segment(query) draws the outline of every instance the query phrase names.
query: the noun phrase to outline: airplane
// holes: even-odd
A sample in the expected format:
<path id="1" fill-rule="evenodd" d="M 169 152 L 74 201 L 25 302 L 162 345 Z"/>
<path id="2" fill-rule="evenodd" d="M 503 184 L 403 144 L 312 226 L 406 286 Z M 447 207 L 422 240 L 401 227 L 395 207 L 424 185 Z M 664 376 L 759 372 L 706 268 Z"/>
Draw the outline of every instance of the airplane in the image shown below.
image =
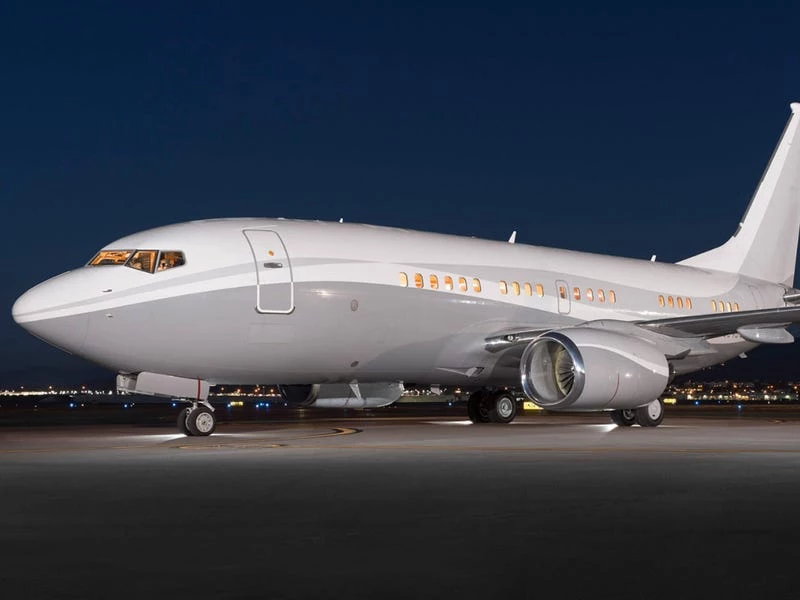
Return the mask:
<path id="1" fill-rule="evenodd" d="M 263 218 L 212 219 L 168 225 L 129 235 L 106 245 L 84 266 L 49 279 L 22 294 L 11 309 L 16 323 L 49 344 L 118 372 L 117 390 L 186 401 L 177 421 L 179 432 L 202 437 L 216 430 L 216 417 L 208 398 L 211 385 L 277 383 L 285 403 L 298 406 L 382 407 L 394 403 L 411 385 L 457 386 L 468 392 L 467 413 L 473 423 L 511 423 L 517 414 L 516 389 L 548 411 L 606 411 L 617 426 L 657 427 L 664 418 L 663 391 L 675 376 L 690 373 L 743 355 L 759 345 L 792 343 L 787 326 L 800 321 L 800 290 L 793 287 L 800 218 L 800 142 L 800 103 L 792 103 L 790 119 L 734 236 L 720 246 L 673 264 L 520 244 L 514 239 L 497 241 L 363 224 Z"/>

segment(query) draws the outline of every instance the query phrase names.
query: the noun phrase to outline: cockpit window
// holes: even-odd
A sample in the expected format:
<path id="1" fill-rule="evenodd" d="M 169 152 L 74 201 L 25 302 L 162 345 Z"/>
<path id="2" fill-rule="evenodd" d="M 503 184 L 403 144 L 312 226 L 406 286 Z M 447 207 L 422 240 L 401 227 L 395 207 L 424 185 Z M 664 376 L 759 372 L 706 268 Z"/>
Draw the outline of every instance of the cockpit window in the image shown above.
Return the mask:
<path id="1" fill-rule="evenodd" d="M 137 250 L 130 259 L 126 266 L 135 269 L 150 273 L 154 272 L 158 250 Z"/>
<path id="2" fill-rule="evenodd" d="M 86 266 L 115 265 L 122 265 L 148 273 L 160 272 L 172 268 L 181 266 L 186 263 L 184 253 L 180 251 L 148 250 L 101 250 Z"/>
<path id="3" fill-rule="evenodd" d="M 112 265 L 121 265 L 126 262 L 133 252 L 132 250 L 104 250 L 97 253 L 89 263 L 89 266 Z"/>
<path id="4" fill-rule="evenodd" d="M 183 252 L 177 251 L 161 251 L 158 264 L 158 271 L 162 271 L 168 269 L 184 265 L 185 263 L 185 258 Z"/>

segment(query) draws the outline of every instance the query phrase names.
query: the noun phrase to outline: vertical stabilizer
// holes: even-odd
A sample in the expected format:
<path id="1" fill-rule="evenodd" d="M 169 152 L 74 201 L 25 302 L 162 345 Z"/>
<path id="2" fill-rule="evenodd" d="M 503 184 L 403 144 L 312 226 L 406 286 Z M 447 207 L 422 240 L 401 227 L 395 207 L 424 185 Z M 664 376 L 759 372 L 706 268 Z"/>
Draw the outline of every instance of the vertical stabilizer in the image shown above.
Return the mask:
<path id="1" fill-rule="evenodd" d="M 723 245 L 682 261 L 678 264 L 742 274 L 767 281 L 789 285 L 793 284 L 800 223 L 800 138 L 797 133 L 800 126 L 800 103 L 791 103 L 792 114 L 752 199 L 734 235 Z"/>

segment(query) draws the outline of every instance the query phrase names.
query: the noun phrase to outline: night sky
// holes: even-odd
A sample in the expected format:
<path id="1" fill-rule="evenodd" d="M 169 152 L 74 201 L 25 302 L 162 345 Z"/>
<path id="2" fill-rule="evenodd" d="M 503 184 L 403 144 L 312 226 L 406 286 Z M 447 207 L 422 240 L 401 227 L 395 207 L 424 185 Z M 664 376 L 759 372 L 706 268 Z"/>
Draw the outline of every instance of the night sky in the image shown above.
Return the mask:
<path id="1" fill-rule="evenodd" d="M 39 281 L 85 263 L 99 247 L 122 235 L 172 222 L 226 216 L 288 217 L 372 223 L 499 239 L 518 229 L 518 242 L 675 261 L 723 242 L 734 231 L 789 116 L 789 102 L 800 100 L 800 46 L 797 2 L 738 4 L 703 9 L 692 4 L 526 3 L 396 3 L 140 2 L 5 2 L 0 5 L 0 187 L 3 210 L 0 370 L 82 363 L 34 339 L 11 321 L 14 298 Z M 797 357 L 796 350 L 781 348 L 784 357 Z"/>

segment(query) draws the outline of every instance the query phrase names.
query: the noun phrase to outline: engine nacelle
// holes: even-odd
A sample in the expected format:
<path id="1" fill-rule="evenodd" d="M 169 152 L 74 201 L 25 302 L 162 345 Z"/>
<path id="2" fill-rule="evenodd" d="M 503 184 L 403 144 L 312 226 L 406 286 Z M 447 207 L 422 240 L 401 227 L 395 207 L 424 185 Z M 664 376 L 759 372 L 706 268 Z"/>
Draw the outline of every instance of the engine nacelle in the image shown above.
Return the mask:
<path id="1" fill-rule="evenodd" d="M 663 353 L 646 341 L 620 333 L 589 328 L 572 328 L 543 334 L 528 345 L 522 355 L 520 366 L 522 387 L 527 396 L 539 406 L 552 410 L 592 410 L 636 408 L 647 404 L 662 394 L 669 380 L 669 366 Z"/>
<path id="2" fill-rule="evenodd" d="M 398 382 L 387 383 L 363 383 L 357 384 L 361 399 L 349 384 L 278 385 L 278 389 L 284 401 L 293 406 L 305 407 L 309 406 L 331 408 L 373 408 L 387 406 L 398 400 L 405 390 L 403 384 Z"/>

